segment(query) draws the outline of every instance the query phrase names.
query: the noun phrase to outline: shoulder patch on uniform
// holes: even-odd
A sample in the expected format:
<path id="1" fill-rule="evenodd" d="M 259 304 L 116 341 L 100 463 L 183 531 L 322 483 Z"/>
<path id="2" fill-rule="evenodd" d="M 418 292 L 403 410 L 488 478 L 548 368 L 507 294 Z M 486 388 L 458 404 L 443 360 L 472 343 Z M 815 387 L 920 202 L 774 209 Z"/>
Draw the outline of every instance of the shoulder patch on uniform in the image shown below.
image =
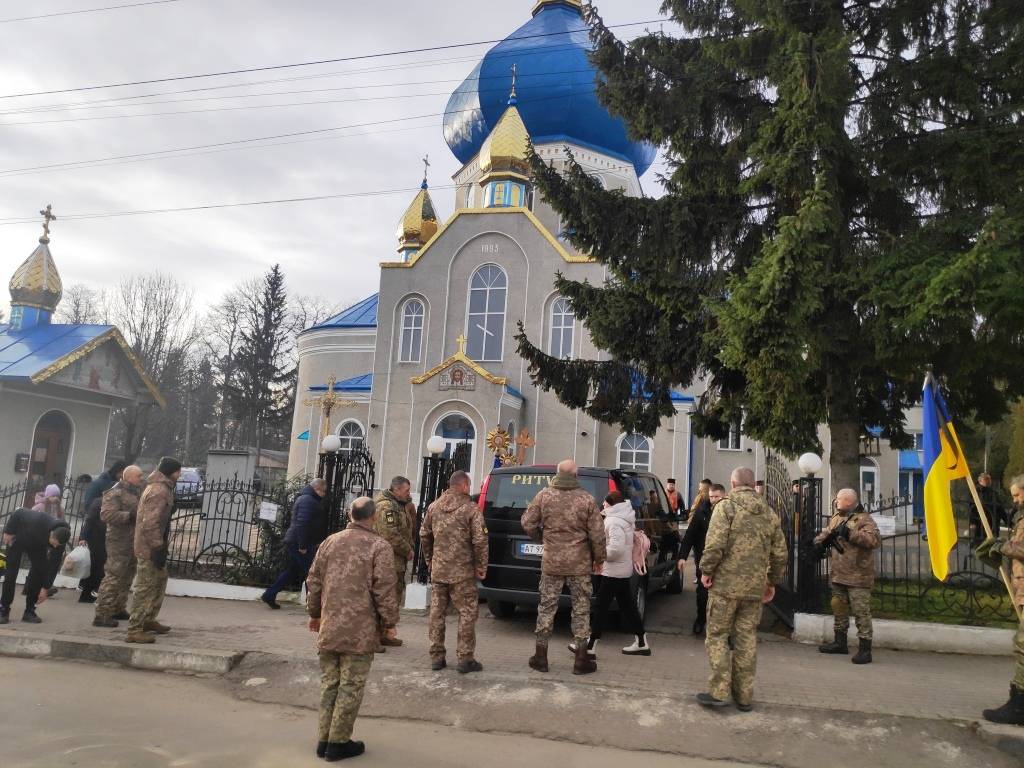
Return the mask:
<path id="1" fill-rule="evenodd" d="M 393 508 L 389 507 L 385 514 L 385 522 L 389 525 L 394 525 L 397 523 L 397 519 L 396 514 Z"/>

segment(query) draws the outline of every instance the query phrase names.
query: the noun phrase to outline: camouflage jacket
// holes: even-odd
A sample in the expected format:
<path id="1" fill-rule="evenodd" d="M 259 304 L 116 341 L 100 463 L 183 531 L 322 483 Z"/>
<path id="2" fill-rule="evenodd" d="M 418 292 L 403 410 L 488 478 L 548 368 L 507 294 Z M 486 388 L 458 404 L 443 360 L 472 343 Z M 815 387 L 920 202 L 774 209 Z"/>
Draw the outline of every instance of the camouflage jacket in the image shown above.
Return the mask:
<path id="1" fill-rule="evenodd" d="M 788 551 L 778 517 L 752 488 L 741 487 L 735 489 L 714 507 L 708 529 L 700 566 L 702 573 L 713 578 L 712 593 L 723 597 L 744 600 L 761 600 L 766 583 L 779 584 L 787 568 Z"/>
<path id="2" fill-rule="evenodd" d="M 352 521 L 346 529 L 328 537 L 318 549 L 306 581 L 307 593 L 307 609 L 310 616 L 321 620 L 318 641 L 318 650 L 338 653 L 371 654 L 378 648 L 381 627 L 388 630 L 398 624 L 399 612 L 396 594 L 396 575 L 392 550 L 388 543 L 363 522 Z"/>
<path id="3" fill-rule="evenodd" d="M 820 541 L 832 530 L 848 520 L 849 542 L 842 541 L 843 553 L 833 546 L 830 557 L 830 576 L 832 583 L 854 587 L 872 588 L 875 580 L 875 563 L 874 550 L 880 546 L 881 540 L 880 533 L 876 523 L 868 512 L 862 510 L 857 513 L 838 511 L 831 517 L 828 526 L 816 537 L 816 541 Z"/>
<path id="4" fill-rule="evenodd" d="M 481 511 L 468 495 L 455 493 L 449 489 L 428 508 L 421 529 L 421 551 L 430 568 L 431 580 L 438 583 L 455 583 L 476 578 L 476 570 L 485 568 L 488 563 L 488 534 Z"/>
<path id="5" fill-rule="evenodd" d="M 147 479 L 147 485 L 140 498 L 137 516 L 134 539 L 134 549 L 135 557 L 140 560 L 151 560 L 153 552 L 166 547 L 170 518 L 173 511 L 175 483 L 159 471 L 153 471 Z"/>
<path id="6" fill-rule="evenodd" d="M 567 475 L 556 475 L 549 486 L 537 493 L 520 520 L 524 531 L 535 541 L 543 543 L 542 574 L 561 576 L 590 575 L 594 566 L 603 564 L 606 559 L 606 535 L 602 517 L 592 496 L 580 487 L 577 478 Z"/>
<path id="7" fill-rule="evenodd" d="M 106 543 L 108 548 L 121 548 L 133 545 L 137 512 L 143 487 L 130 485 L 122 479 L 103 494 L 99 518 L 107 525 Z"/>
<path id="8" fill-rule="evenodd" d="M 1002 546 L 1002 554 L 1006 557 L 1011 559 L 1011 583 L 1016 604 L 1024 606 L 1024 512 L 1018 510 L 1013 518 L 1011 531 L 1007 543 Z"/>
<path id="9" fill-rule="evenodd" d="M 406 509 L 407 502 L 396 498 L 390 490 L 386 490 L 375 499 L 376 513 L 374 525 L 374 530 L 392 546 L 396 570 L 404 573 L 407 561 L 413 554 L 413 532 Z"/>

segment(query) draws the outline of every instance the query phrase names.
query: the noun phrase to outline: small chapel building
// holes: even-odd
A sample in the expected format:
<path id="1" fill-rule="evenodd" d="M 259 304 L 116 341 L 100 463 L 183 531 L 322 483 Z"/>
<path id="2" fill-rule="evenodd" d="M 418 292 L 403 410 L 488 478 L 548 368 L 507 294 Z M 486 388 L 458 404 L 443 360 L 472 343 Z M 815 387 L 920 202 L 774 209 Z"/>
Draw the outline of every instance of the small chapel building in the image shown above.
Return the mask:
<path id="1" fill-rule="evenodd" d="M 461 443 L 469 444 L 471 475 L 478 484 L 495 464 L 487 433 L 500 426 L 514 437 L 528 430 L 523 464 L 551 464 L 568 457 L 583 465 L 654 471 L 663 481 L 672 476 L 689 499 L 703 476 L 727 483 L 732 468 L 746 464 L 763 478 L 765 448 L 744 436 L 740 424 L 721 442 L 696 438 L 689 418 L 702 387 L 674 393 L 675 412 L 652 437 L 626 433 L 558 403 L 555 395 L 534 386 L 513 339 L 519 325 L 553 357 L 600 359 L 602 354 L 554 286 L 555 274 L 599 285 L 609 276 L 604 267 L 571 247 L 557 212 L 534 192 L 527 157 L 527 144 L 556 168 L 566 167 L 569 154 L 606 188 L 642 196 L 640 179 L 655 160 L 656 147 L 630 139 L 624 121 L 607 112 L 595 95 L 596 72 L 587 55 L 592 48 L 579 0 L 540 0 L 533 5 L 533 18 L 488 52 L 449 99 L 443 126 L 446 142 L 463 167 L 454 175 L 456 212 L 445 222 L 438 219 L 426 179 L 397 224 L 397 257 L 381 262 L 379 292 L 300 334 L 298 385 L 288 475 L 315 473 L 322 436 L 339 435 L 343 452 L 364 444 L 377 462 L 378 485 L 397 474 L 411 478 L 416 490 L 427 439 L 439 435 L 450 452 Z M 865 466 L 865 477 L 876 496 L 900 483 L 897 453 L 886 450 L 884 457 Z M 332 406 L 325 422 L 322 398 L 329 390 Z"/>
<path id="2" fill-rule="evenodd" d="M 113 409 L 126 404 L 149 403 L 163 408 L 164 400 L 117 328 L 111 325 L 65 324 L 52 322 L 64 288 L 49 247 L 49 225 L 54 218 L 49 205 L 44 212 L 44 231 L 33 253 L 16 269 L 10 281 L 11 311 L 9 322 L 0 325 L 0 487 L 27 484 L 27 498 L 51 482 L 61 485 L 83 474 L 95 475 L 104 469 Z"/>

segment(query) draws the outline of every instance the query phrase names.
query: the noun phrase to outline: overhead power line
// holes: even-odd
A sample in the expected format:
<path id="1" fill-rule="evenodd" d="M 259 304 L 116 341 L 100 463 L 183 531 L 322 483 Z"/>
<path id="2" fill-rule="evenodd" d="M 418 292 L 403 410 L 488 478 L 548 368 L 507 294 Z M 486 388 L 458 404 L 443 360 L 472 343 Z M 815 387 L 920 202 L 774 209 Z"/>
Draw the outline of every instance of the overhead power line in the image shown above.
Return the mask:
<path id="1" fill-rule="evenodd" d="M 495 39 L 382 52 L 293 63 L 244 68 L 206 73 L 191 74 L 124 82 L 82 86 L 68 88 L 0 95 L 0 99 L 7 99 L 23 97 L 49 95 L 170 82 L 270 71 L 374 59 L 436 51 L 451 50 L 499 43 L 508 38 Z M 518 36 L 512 39 L 521 40 L 578 34 L 586 30 L 554 32 Z M 662 22 L 663 18 L 607 26 L 608 29 L 631 27 Z"/>
<path id="2" fill-rule="evenodd" d="M 37 20 L 66 16 L 135 8 L 144 6 L 161 5 L 179 2 L 183 0 L 143 0 L 143 1 L 124 4 L 93 8 L 55 12 L 44 14 L 12 18 L 0 19 L 0 23 L 8 23 Z"/>

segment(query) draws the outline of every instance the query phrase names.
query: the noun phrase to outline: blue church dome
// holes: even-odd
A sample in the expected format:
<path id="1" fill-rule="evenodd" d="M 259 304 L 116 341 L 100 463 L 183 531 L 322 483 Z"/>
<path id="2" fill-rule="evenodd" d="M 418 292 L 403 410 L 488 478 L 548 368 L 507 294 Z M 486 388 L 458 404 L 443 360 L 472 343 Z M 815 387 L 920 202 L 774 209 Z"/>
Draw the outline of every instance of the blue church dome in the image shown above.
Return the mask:
<path id="1" fill-rule="evenodd" d="M 464 164 L 475 156 L 507 107 L 513 63 L 517 68 L 518 109 L 534 144 L 565 142 L 577 144 L 631 163 L 639 177 L 652 165 L 657 150 L 651 143 L 630 141 L 624 120 L 611 114 L 599 103 L 596 93 L 597 71 L 588 58 L 592 45 L 577 2 L 570 0 L 538 2 L 533 18 L 488 52 L 450 98 L 445 112 L 444 136 L 454 155 Z"/>

